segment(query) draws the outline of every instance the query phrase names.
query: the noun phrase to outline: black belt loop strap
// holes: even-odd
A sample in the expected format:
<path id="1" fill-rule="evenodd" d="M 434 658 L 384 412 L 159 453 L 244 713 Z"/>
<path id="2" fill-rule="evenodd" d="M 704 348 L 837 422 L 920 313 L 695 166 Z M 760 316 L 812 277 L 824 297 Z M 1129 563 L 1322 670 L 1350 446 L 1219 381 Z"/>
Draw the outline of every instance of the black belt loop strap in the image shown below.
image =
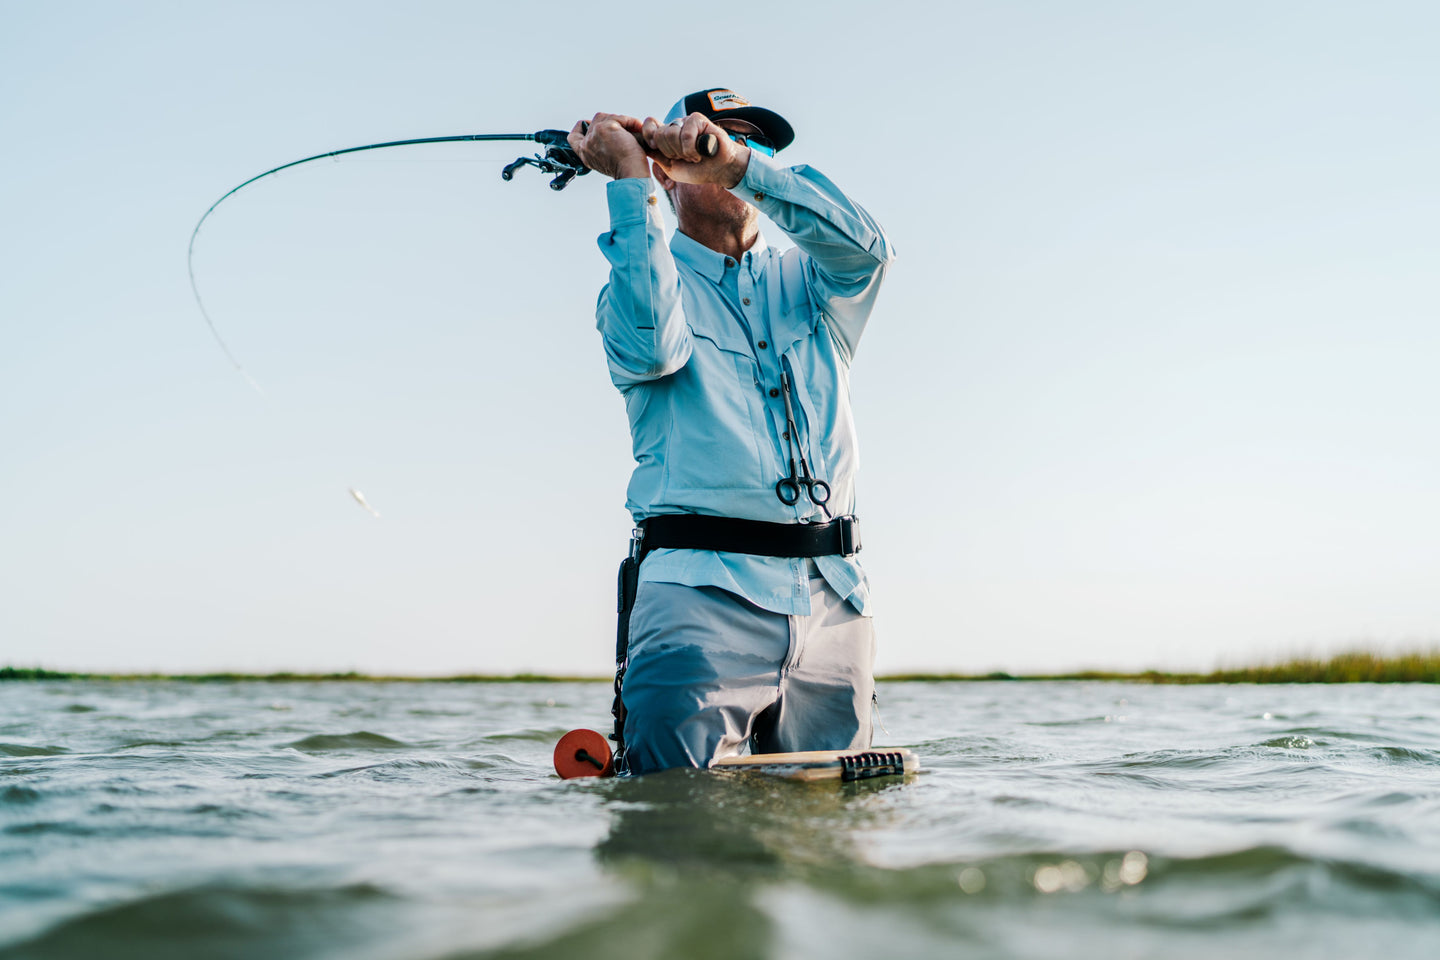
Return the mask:
<path id="1" fill-rule="evenodd" d="M 822 524 L 790 524 L 691 514 L 654 516 L 640 522 L 645 552 L 661 548 L 696 549 L 777 557 L 853 556 L 862 548 L 858 518 L 847 515 Z"/>

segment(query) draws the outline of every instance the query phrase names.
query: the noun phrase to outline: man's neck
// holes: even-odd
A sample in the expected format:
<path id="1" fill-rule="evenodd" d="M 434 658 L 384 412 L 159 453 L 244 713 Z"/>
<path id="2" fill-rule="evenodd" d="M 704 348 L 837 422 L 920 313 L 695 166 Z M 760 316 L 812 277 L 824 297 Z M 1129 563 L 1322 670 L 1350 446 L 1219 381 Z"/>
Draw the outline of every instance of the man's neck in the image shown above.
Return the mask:
<path id="1" fill-rule="evenodd" d="M 712 221 L 697 223 L 687 221 L 681 222 L 678 226 L 679 231 L 698 243 L 721 254 L 737 260 L 756 242 L 760 234 L 758 222 L 752 220 L 742 225 L 717 224 Z"/>

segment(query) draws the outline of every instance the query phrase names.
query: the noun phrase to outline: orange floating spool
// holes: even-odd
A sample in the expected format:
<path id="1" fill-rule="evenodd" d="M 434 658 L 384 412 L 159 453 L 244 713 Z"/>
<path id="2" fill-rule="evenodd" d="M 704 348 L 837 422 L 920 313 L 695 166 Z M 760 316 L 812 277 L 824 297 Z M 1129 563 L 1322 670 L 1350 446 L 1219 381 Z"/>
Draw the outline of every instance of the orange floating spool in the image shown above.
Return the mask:
<path id="1" fill-rule="evenodd" d="M 587 729 L 576 729 L 567 733 L 558 741 L 554 753 L 554 764 L 557 774 L 564 779 L 583 777 L 608 777 L 614 775 L 613 756 L 609 743 L 604 736 L 595 731 Z"/>

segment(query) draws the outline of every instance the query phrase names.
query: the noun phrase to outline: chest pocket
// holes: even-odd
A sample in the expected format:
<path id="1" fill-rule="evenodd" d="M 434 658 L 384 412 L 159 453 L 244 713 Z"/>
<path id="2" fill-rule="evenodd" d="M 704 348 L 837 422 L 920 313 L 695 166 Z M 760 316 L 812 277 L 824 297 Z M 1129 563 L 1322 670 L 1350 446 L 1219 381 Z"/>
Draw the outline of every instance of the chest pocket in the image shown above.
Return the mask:
<path id="1" fill-rule="evenodd" d="M 764 482 L 760 441 L 764 434 L 764 412 L 758 396 L 757 366 L 745 337 L 692 326 L 693 349 L 687 365 L 670 377 L 670 428 L 668 440 L 666 492 L 682 495 L 688 491 L 749 489 Z"/>

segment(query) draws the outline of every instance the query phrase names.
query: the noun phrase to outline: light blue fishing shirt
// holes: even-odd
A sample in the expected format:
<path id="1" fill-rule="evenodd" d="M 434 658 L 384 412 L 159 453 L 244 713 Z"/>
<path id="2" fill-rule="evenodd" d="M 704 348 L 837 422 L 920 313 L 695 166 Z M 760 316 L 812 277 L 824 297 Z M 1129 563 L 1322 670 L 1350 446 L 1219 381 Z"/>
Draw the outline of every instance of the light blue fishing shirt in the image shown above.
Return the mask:
<path id="1" fill-rule="evenodd" d="M 745 176 L 731 192 L 760 209 L 792 239 L 797 247 L 778 253 L 761 238 L 736 261 L 677 232 L 667 246 L 656 194 L 648 178 L 620 179 L 607 185 L 611 229 L 597 240 L 612 269 L 598 302 L 597 317 L 612 380 L 625 398 L 636 465 L 628 488 L 627 507 L 636 521 L 656 515 L 690 513 L 786 523 L 824 522 L 827 518 L 802 490 L 798 502 L 787 507 L 776 495 L 775 482 L 791 474 L 781 370 L 790 374 L 799 444 L 814 476 L 829 483 L 831 515 L 854 514 L 858 449 L 849 399 L 848 370 L 893 253 L 878 223 L 819 172 L 805 165 L 787 167 L 752 151 Z M 711 551 L 661 549 L 650 552 L 640 571 L 640 580 L 723 588 L 773 613 L 810 615 L 807 561 Z M 864 615 L 869 604 L 868 580 L 856 559 L 830 555 L 814 561 L 830 586 Z"/>

